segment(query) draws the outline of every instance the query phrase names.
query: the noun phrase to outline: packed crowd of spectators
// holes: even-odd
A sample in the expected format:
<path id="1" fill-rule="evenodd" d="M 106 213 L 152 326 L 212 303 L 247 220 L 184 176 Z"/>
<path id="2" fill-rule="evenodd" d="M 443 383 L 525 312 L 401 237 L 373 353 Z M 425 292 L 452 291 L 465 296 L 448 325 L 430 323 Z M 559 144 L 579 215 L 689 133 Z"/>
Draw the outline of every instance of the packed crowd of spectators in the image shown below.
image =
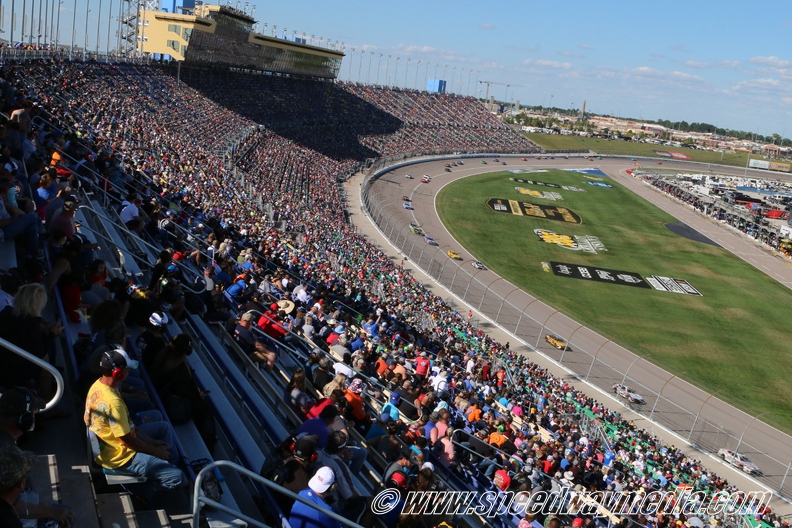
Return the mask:
<path id="1" fill-rule="evenodd" d="M 161 328 L 193 307 L 227 326 L 241 347 L 266 372 L 276 367 L 277 357 L 253 327 L 279 343 L 309 342 L 316 351 L 304 369 L 294 373 L 283 399 L 305 421 L 301 430 L 314 438 L 288 450 L 295 461 L 286 481 L 299 482 L 310 501 L 333 492 L 334 508 L 360 521 L 365 506 L 346 473 L 360 469 L 366 453 L 347 444 L 354 427 L 388 464 L 384 482 L 403 491 L 442 489 L 434 460 L 462 480 L 502 491 L 558 488 L 631 490 L 672 489 L 681 484 L 709 491 L 735 488 L 693 459 L 620 418 L 616 413 L 481 332 L 355 231 L 345 220 L 334 176 L 363 157 L 407 150 L 528 149 L 532 147 L 470 98 L 262 76 L 206 72 L 180 83 L 158 66 L 42 62 L 5 66 L 2 90 L 9 105 L 31 115 L 17 119 L 32 133 L 40 163 L 31 161 L 27 175 L 8 166 L 3 175 L 29 204 L 37 223 L 58 203 L 68 231 L 72 187 L 81 179 L 123 199 L 121 217 L 128 226 L 159 241 L 164 246 L 147 287 L 130 288 L 93 257 L 91 245 L 74 234 L 52 229 L 46 242 L 54 259 L 43 291 L 61 291 L 68 316 L 90 310 L 92 333 L 82 358 L 89 398 L 86 419 L 98 435 L 109 433 L 94 410 L 109 397 L 105 387 L 117 388 L 127 411 L 117 422 L 156 424 L 135 451 L 167 462 L 170 431 L 162 425 L 132 373 L 138 362 L 120 350 L 135 350 L 144 366 L 152 367 L 163 393 L 181 378 L 177 396 L 194 401 L 193 415 L 208 446 L 214 445 L 210 410 L 200 405 L 203 396 L 183 372 L 191 344 L 182 333 L 166 343 Z M 36 282 L 28 275 L 4 287 L 14 317 L 27 317 L 56 335 L 60 327 L 40 321 L 39 304 L 17 308 L 21 282 Z M 140 459 L 136 471 L 158 471 L 154 489 L 172 489 L 184 485 L 184 476 L 170 465 Z M 213 151 L 240 130 L 254 125 L 262 127 L 236 149 L 237 176 Z M 197 296 L 178 288 L 179 260 L 203 270 L 205 291 Z M 104 462 L 117 469 L 130 462 L 129 446 L 122 445 Z M 651 528 L 670 528 L 678 519 L 660 516 L 633 519 Z M 4 382 L 5 386 L 27 385 L 44 396 L 47 387 L 35 388 L 39 372 Z M 55 179 L 36 199 L 28 192 L 46 173 Z M 126 324 L 146 329 L 135 344 L 126 343 Z M 368 413 L 361 397 L 368 394 L 381 402 L 376 415 Z M 539 515 L 524 522 L 567 522 Z M 193 251 L 185 242 L 184 231 L 203 251 Z M 46 331 L 35 345 L 47 354 Z M 314 450 L 321 466 L 305 464 Z M 38 262 L 35 237 L 29 262 Z M 25 238 L 30 232 L 6 234 L 7 238 Z M 607 439 L 592 433 L 601 428 L 609 431 Z M 388 518 L 389 527 L 407 521 Z M 298 507 L 291 514 L 311 515 Z M 111 432 L 123 438 L 129 429 Z M 577 526 L 595 521 L 579 518 Z"/>

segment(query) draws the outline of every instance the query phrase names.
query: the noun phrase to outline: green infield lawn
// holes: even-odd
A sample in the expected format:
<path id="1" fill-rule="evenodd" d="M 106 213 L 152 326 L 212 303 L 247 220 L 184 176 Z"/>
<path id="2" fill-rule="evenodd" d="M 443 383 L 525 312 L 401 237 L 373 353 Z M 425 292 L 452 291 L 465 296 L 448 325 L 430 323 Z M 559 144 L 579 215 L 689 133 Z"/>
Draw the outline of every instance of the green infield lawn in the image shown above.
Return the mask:
<path id="1" fill-rule="evenodd" d="M 618 140 L 611 140 L 573 136 L 566 136 L 551 134 L 524 134 L 530 139 L 543 148 L 551 150 L 587 149 L 606 156 L 606 154 L 651 157 L 670 160 L 670 158 L 658 156 L 654 151 L 671 151 L 684 153 L 694 161 L 715 164 L 744 167 L 747 162 L 747 154 L 726 152 L 722 156 L 719 152 L 702 151 L 685 148 L 671 147 Z M 751 155 L 752 159 L 766 159 L 759 156 Z"/>
<path id="2" fill-rule="evenodd" d="M 767 422 L 792 433 L 792 341 L 788 338 L 789 308 L 792 304 L 792 291 L 720 247 L 693 241 L 673 233 L 664 226 L 675 219 L 605 176 L 601 180 L 614 188 L 591 187 L 583 174 L 552 170 L 545 172 L 515 174 L 500 172 L 466 178 L 444 188 L 437 198 L 438 214 L 451 233 L 469 252 L 501 276 L 605 336 L 672 372 L 687 372 L 683 377 L 707 391 L 724 389 L 723 398 L 751 413 L 770 411 Z M 686 280 L 705 296 L 699 297 L 556 276 L 543 270 L 542 263 L 551 261 L 589 265 L 638 273 L 643 277 L 657 275 Z M 566 207 L 583 217 L 580 225 L 540 218 L 493 212 L 485 203 L 490 197 Z M 545 229 L 563 235 L 596 235 L 607 250 L 592 254 L 567 249 L 541 241 L 533 229 Z M 585 188 L 585 193 L 513 182 L 511 177 Z M 514 188 L 518 186 L 535 191 L 553 191 L 564 196 L 561 202 L 521 194 Z"/>

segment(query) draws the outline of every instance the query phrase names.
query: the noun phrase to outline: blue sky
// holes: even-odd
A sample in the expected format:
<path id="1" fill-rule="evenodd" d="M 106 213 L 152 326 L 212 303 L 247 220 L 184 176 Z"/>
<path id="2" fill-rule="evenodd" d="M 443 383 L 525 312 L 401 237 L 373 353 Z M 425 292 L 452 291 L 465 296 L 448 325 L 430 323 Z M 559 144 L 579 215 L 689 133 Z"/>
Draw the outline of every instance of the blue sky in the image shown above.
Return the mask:
<path id="1" fill-rule="evenodd" d="M 416 83 L 422 86 L 425 75 L 434 76 L 436 64 L 439 78 L 448 64 L 446 80 L 455 75 L 453 90 L 474 94 L 476 79 L 504 83 L 490 86 L 490 94 L 501 100 L 507 97 L 531 105 L 551 104 L 560 108 L 580 107 L 584 99 L 592 112 L 632 117 L 708 122 L 721 127 L 792 137 L 792 10 L 788 0 L 767 0 L 754 6 L 743 3 L 702 0 L 651 2 L 601 2 L 492 0 L 484 3 L 469 0 L 377 2 L 303 0 L 299 2 L 250 2 L 256 6 L 254 17 L 271 30 L 294 32 L 345 43 L 347 54 L 339 77 L 374 81 L 379 70 L 380 83 L 396 83 L 412 87 L 416 82 L 416 68 L 421 60 Z M 105 48 L 108 0 L 104 0 L 101 24 L 96 17 L 100 0 L 90 0 L 88 20 L 89 48 L 94 48 L 99 26 L 100 49 Z M 70 40 L 74 0 L 64 0 L 61 13 L 61 42 Z M 84 42 L 86 0 L 76 0 L 78 44 Z M 8 38 L 11 0 L 3 0 L 3 27 Z M 20 11 L 22 0 L 16 0 L 16 11 Z M 114 12 L 118 9 L 118 0 L 113 0 Z M 371 72 L 367 72 L 372 51 Z M 479 85 L 483 96 L 487 86 Z M 379 53 L 384 55 L 378 69 Z"/>

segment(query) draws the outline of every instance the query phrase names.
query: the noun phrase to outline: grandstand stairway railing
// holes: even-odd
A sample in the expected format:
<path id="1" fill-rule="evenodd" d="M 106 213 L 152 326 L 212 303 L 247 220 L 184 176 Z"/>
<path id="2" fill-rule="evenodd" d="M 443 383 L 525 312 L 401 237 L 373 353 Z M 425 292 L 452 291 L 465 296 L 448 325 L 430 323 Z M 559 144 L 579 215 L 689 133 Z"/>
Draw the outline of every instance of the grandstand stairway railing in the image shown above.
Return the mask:
<path id="1" fill-rule="evenodd" d="M 43 412 L 51 409 L 60 402 L 64 393 L 64 380 L 57 368 L 42 360 L 10 342 L 0 337 L 0 346 L 20 356 L 42 368 L 51 374 L 55 378 L 56 384 L 56 391 L 51 400 L 47 402 L 44 408 L 39 412 Z"/>
<path id="2" fill-rule="evenodd" d="M 201 484 L 208 473 L 218 466 L 234 470 L 268 488 L 309 506 L 329 516 L 342 524 L 351 528 L 364 528 L 358 524 L 348 520 L 329 509 L 320 507 L 287 489 L 280 486 L 241 466 L 229 461 L 216 461 L 202 468 L 195 481 L 193 505 L 193 526 L 199 526 L 200 512 L 203 506 L 211 506 L 227 513 L 236 515 L 241 519 L 253 525 L 265 528 L 270 528 L 261 522 L 246 516 L 240 512 L 231 510 L 224 505 L 208 498 L 202 492 Z"/>

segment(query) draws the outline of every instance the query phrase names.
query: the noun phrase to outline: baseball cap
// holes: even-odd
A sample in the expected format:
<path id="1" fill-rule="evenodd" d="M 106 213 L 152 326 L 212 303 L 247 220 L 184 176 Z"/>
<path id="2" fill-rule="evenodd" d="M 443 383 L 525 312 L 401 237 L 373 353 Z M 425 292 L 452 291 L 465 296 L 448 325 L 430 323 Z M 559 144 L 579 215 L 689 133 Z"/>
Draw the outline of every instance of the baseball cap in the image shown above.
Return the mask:
<path id="1" fill-rule="evenodd" d="M 348 390 L 356 394 L 362 393 L 367 387 L 365 383 L 360 379 L 354 379 L 348 388 Z"/>
<path id="2" fill-rule="evenodd" d="M 11 417 L 18 417 L 28 410 L 33 411 L 44 409 L 45 403 L 42 399 L 36 397 L 24 388 L 13 388 L 3 392 L 0 396 L 0 416 Z M 30 409 L 27 408 L 29 403 Z"/>
<path id="3" fill-rule="evenodd" d="M 295 457 L 301 459 L 306 460 L 316 453 L 316 443 L 313 437 L 303 437 L 295 442 L 293 453 Z"/>
<path id="4" fill-rule="evenodd" d="M 27 451 L 23 451 L 15 445 L 8 445 L 0 448 L 0 489 L 9 489 L 19 482 L 35 467 L 37 460 L 36 456 L 33 452 Z"/>
<path id="5" fill-rule="evenodd" d="M 398 405 L 400 402 L 401 398 L 400 394 L 394 392 L 394 393 L 391 394 L 389 399 L 390 403 L 394 405 Z"/>
<path id="6" fill-rule="evenodd" d="M 315 493 L 325 493 L 332 485 L 334 481 L 334 474 L 331 468 L 324 466 L 319 468 L 315 474 L 310 480 L 308 485 Z"/>
<path id="7" fill-rule="evenodd" d="M 163 312 L 153 312 L 149 318 L 149 323 L 155 326 L 159 327 L 167 325 L 169 322 L 168 316 Z"/>
<path id="8" fill-rule="evenodd" d="M 138 369 L 138 361 L 130 359 L 126 351 L 119 347 L 105 345 L 96 349 L 96 352 L 101 354 L 100 367 L 107 369 L 123 368 Z"/>

